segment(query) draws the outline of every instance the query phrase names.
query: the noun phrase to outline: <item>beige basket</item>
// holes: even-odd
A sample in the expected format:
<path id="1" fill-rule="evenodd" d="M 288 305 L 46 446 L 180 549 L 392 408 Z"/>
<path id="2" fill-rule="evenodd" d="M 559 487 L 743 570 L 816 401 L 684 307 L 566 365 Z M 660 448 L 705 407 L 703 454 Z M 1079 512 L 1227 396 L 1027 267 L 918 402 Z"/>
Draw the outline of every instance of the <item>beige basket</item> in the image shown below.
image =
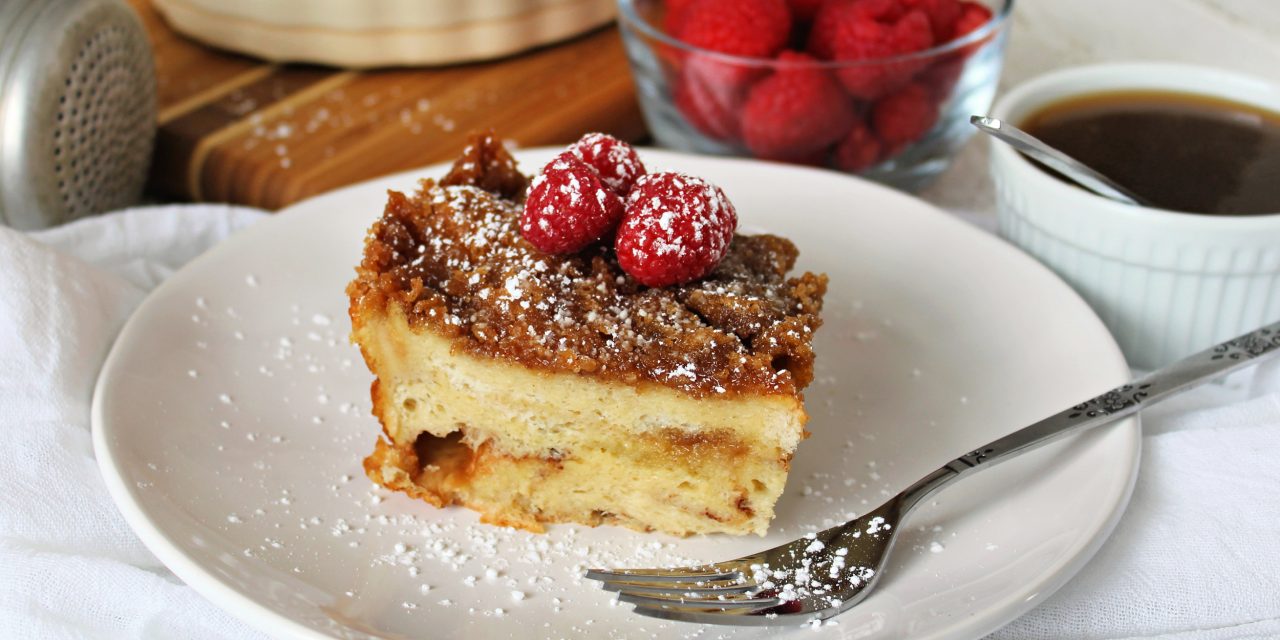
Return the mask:
<path id="1" fill-rule="evenodd" d="M 212 45 L 272 61 L 304 62 L 356 68 L 383 66 L 434 65 L 492 59 L 576 36 L 613 20 L 616 10 L 613 0 L 270 0 L 153 0 L 155 6 L 177 31 Z"/>

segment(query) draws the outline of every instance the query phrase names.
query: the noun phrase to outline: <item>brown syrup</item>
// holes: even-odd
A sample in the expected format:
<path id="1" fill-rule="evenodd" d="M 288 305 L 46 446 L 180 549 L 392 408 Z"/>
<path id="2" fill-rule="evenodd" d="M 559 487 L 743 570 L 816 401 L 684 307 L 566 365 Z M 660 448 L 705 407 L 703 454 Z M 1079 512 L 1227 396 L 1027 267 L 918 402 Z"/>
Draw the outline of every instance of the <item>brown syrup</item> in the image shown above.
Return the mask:
<path id="1" fill-rule="evenodd" d="M 1280 114 L 1252 106 L 1206 96 L 1162 91 L 1133 91 L 1092 94 L 1054 103 L 1032 115 L 1019 125 L 1036 137 L 1093 168 L 1162 209 L 1202 214 L 1239 215 L 1280 213 Z"/>

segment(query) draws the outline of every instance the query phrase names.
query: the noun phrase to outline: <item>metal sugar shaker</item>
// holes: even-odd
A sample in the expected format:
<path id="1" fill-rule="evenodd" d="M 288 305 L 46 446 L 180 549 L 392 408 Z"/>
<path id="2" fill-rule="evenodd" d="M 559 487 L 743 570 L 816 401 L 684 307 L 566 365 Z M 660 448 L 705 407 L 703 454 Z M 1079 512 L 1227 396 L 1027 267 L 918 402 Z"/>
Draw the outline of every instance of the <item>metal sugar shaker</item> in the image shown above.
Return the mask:
<path id="1" fill-rule="evenodd" d="M 147 176 L 156 132 L 156 81 L 154 62 L 145 30 L 135 13 L 120 0 L 0 0 L 0 223 L 22 230 L 37 229 L 137 203 Z"/>

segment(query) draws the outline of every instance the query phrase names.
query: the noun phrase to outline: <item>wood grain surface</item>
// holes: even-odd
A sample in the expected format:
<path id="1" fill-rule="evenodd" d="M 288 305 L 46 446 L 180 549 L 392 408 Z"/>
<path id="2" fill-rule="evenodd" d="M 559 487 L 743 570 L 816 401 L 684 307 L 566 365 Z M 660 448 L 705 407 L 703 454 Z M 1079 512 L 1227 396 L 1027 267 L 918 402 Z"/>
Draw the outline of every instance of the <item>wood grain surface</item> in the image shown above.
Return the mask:
<path id="1" fill-rule="evenodd" d="M 471 130 L 490 128 L 521 146 L 566 144 L 588 131 L 604 131 L 634 142 L 647 136 L 617 28 L 599 29 L 573 40 L 497 61 L 436 68 L 354 71 L 302 65 L 275 65 L 207 47 L 171 31 L 147 0 L 128 0 L 144 20 L 156 58 L 160 116 L 150 191 L 164 199 L 229 202 L 274 209 L 347 184 L 454 158 Z"/>

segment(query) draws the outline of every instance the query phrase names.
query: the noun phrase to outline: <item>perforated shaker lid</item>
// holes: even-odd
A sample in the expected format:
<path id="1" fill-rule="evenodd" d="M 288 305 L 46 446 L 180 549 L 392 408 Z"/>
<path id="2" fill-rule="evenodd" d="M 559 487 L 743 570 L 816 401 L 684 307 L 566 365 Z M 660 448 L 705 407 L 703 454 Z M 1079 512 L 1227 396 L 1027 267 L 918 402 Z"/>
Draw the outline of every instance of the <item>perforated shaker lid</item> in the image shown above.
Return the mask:
<path id="1" fill-rule="evenodd" d="M 19 229 L 37 229 L 137 202 L 148 173 L 156 126 L 155 71 L 146 33 L 132 10 L 118 0 L 10 0 L 0 5 L 0 208 L 0 222 Z"/>

